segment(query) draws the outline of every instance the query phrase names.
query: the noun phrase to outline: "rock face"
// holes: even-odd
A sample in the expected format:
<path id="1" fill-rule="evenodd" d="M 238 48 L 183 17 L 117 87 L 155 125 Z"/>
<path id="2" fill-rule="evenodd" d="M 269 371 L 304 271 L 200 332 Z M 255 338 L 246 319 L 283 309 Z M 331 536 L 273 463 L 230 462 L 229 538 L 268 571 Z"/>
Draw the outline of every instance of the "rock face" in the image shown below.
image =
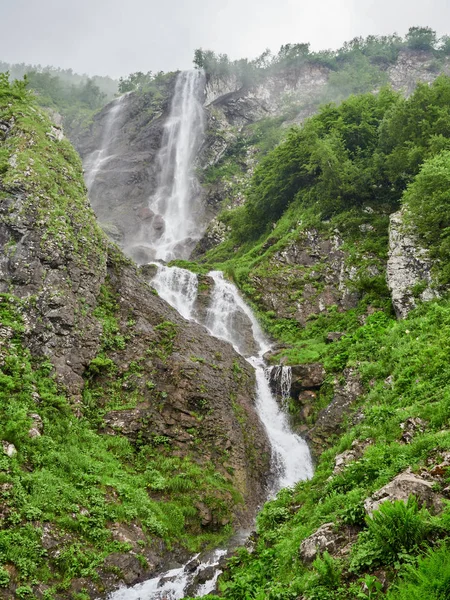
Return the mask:
<path id="1" fill-rule="evenodd" d="M 433 490 L 434 482 L 426 480 L 409 472 L 405 472 L 400 474 L 385 486 L 376 492 L 364 502 L 364 507 L 368 515 L 372 515 L 374 511 L 378 509 L 383 502 L 400 500 L 406 502 L 411 494 L 417 498 L 419 505 L 424 505 L 434 512 L 439 512 L 443 509 L 442 497 Z"/>
<path id="2" fill-rule="evenodd" d="M 438 74 L 434 68 L 434 57 L 429 51 L 405 49 L 400 52 L 395 65 L 388 69 L 388 74 L 389 82 L 395 90 L 402 92 L 409 96 L 414 90 L 418 82 L 431 83 L 441 71 L 446 74 L 450 74 L 450 61 L 447 59 L 443 67 L 439 69 Z"/>
<path id="3" fill-rule="evenodd" d="M 320 412 L 314 425 L 307 433 L 306 437 L 314 455 L 317 456 L 329 445 L 333 437 L 341 433 L 343 424 L 345 419 L 351 413 L 354 404 L 358 397 L 363 394 L 364 390 L 357 372 L 352 369 L 346 369 L 344 372 L 345 382 L 343 385 L 339 384 L 335 386 L 333 398 L 330 404 L 325 409 Z"/>
<path id="4" fill-rule="evenodd" d="M 256 273 L 250 275 L 249 279 L 259 295 L 259 301 L 264 311 L 273 311 L 277 318 L 295 319 L 303 327 L 311 315 L 319 314 L 331 306 L 336 306 L 339 311 L 344 311 L 356 306 L 359 297 L 348 285 L 354 276 L 354 271 L 345 264 L 346 255 L 342 249 L 343 240 L 337 235 L 325 240 L 316 229 L 302 231 L 297 240 L 282 250 L 275 252 L 271 258 L 264 277 Z"/>
<path id="5" fill-rule="evenodd" d="M 416 298 L 426 301 L 437 296 L 437 292 L 431 288 L 431 270 L 432 264 L 428 256 L 427 250 L 421 247 L 415 235 L 406 226 L 404 222 L 404 213 L 400 211 L 391 215 L 390 219 L 389 240 L 389 254 L 387 266 L 387 281 L 392 297 L 392 301 L 397 317 L 403 319 L 416 305 Z"/>
<path id="6" fill-rule="evenodd" d="M 32 106 L 25 108 L 28 120 L 36 120 L 32 128 L 22 115 L 3 123 L 0 141 L 7 135 L 7 148 L 11 153 L 8 169 L 0 181 L 0 283 L 1 303 L 15 302 L 23 320 L 23 344 L 34 360 L 46 359 L 58 382 L 61 395 L 66 396 L 76 417 L 94 417 L 91 435 L 125 436 L 136 450 L 143 443 L 156 445 L 178 457 L 185 457 L 213 472 L 230 486 L 220 492 L 207 504 L 199 490 L 197 510 L 199 531 L 216 531 L 234 519 L 235 524 L 248 525 L 265 494 L 265 478 L 269 468 L 270 447 L 254 406 L 255 383 L 253 369 L 227 344 L 210 337 L 203 327 L 188 322 L 153 292 L 138 271 L 107 238 L 99 228 L 86 198 L 79 159 L 67 140 L 45 135 L 53 129 L 47 118 Z M 51 422 L 42 418 L 40 396 L 29 385 L 25 393 L 32 407 L 24 418 L 24 439 L 34 438 L 31 443 L 51 444 Z M 125 570 L 124 579 L 130 584 L 151 572 L 158 562 L 149 555 L 149 568 L 144 570 L 135 556 L 110 556 L 110 566 Z M 72 533 L 62 535 L 49 523 L 55 553 L 77 534 Z M 0 327 L 0 359 L 13 338 L 13 331 L 6 323 Z M 13 444 L 3 439 L 2 449 L 7 457 L 17 461 Z M 92 582 L 83 580 L 77 583 L 98 598 L 99 590 Z M 98 493 L 117 499 L 117 491 L 95 489 Z M 158 554 L 165 554 L 147 530 L 146 541 L 153 539 Z M 102 579 L 104 586 L 117 585 L 118 580 Z M 93 402 L 89 405 L 84 394 L 88 388 Z M 52 419 L 58 416 L 59 406 L 54 408 Z"/>
<path id="7" fill-rule="evenodd" d="M 97 114 L 89 131 L 74 141 L 86 168 L 89 187 L 89 198 L 100 224 L 108 235 L 123 247 L 133 245 L 141 229 L 147 225 L 152 216 L 148 208 L 148 202 L 157 185 L 157 166 L 155 160 L 161 145 L 164 123 L 170 109 L 170 101 L 174 90 L 175 76 L 165 82 L 160 91 L 161 99 L 156 100 L 153 93 L 144 94 L 130 93 L 104 107 L 102 111 Z M 104 153 L 96 163 L 96 158 L 102 149 Z M 142 262 L 147 262 L 151 257 L 144 256 Z"/>

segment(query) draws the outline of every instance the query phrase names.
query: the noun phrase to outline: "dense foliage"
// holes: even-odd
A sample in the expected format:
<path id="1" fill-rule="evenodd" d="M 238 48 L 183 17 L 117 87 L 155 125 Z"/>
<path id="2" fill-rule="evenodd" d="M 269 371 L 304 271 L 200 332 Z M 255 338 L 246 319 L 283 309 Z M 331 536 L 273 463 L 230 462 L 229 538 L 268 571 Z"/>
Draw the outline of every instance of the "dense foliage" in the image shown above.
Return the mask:
<path id="1" fill-rule="evenodd" d="M 343 211 L 369 203 L 373 206 L 384 206 L 391 211 L 398 207 L 402 193 L 415 176 L 424 160 L 450 147 L 450 79 L 440 76 L 432 86 L 421 84 L 410 98 L 405 99 L 387 89 L 381 90 L 377 95 L 369 94 L 351 97 L 338 106 L 331 104 L 325 106 L 301 128 L 291 130 L 286 140 L 271 152 L 258 164 L 248 192 L 245 206 L 225 216 L 226 223 L 231 224 L 234 239 L 238 242 L 257 237 L 268 230 L 282 215 L 289 206 L 294 204 L 305 208 L 311 208 L 324 219 Z"/>

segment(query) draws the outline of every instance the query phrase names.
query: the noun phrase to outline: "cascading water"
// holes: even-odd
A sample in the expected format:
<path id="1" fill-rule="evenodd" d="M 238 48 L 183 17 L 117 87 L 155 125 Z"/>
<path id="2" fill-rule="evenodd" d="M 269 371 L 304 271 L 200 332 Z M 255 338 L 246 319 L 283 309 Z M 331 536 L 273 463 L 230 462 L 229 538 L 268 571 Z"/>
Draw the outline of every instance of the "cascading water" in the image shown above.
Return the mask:
<path id="1" fill-rule="evenodd" d="M 85 179 L 86 187 L 90 193 L 99 172 L 104 165 L 112 156 L 110 150 L 113 144 L 114 135 L 114 130 L 118 128 L 118 117 L 123 105 L 123 101 L 127 94 L 124 94 L 115 100 L 112 104 L 107 116 L 101 140 L 100 148 L 90 154 L 84 163 Z"/>
<path id="2" fill-rule="evenodd" d="M 157 264 L 157 273 L 151 283 L 161 297 L 171 305 L 186 319 L 192 319 L 194 305 L 197 298 L 198 286 L 197 276 L 193 273 L 187 270 L 176 267 L 167 267 L 161 264 Z"/>
<path id="3" fill-rule="evenodd" d="M 152 252 L 155 259 L 167 261 L 179 258 L 187 258 L 203 232 L 204 218 L 204 206 L 201 201 L 200 187 L 194 174 L 193 165 L 203 139 L 204 125 L 204 112 L 202 103 L 204 91 L 204 75 L 202 71 L 195 70 L 181 72 L 177 77 L 170 113 L 164 125 L 163 138 L 157 159 L 158 173 L 157 189 L 149 201 L 149 208 L 153 214 L 151 222 L 141 232 L 137 245 L 146 247 Z"/>
<path id="4" fill-rule="evenodd" d="M 287 415 L 281 410 L 272 394 L 266 377 L 263 356 L 270 346 L 252 312 L 241 297 L 234 285 L 225 280 L 221 272 L 215 271 L 208 273 L 214 283 L 210 304 L 205 317 L 201 318 L 195 310 L 198 286 L 196 275 L 183 269 L 158 264 L 157 273 L 152 282 L 159 295 L 177 309 L 184 318 L 200 321 L 212 335 L 228 342 L 254 366 L 256 372 L 258 412 L 267 432 L 273 451 L 273 466 L 277 480 L 267 492 L 270 498 L 282 487 L 290 486 L 312 475 L 312 464 L 307 444 L 290 430 Z M 176 258 L 187 258 L 195 240 L 202 235 L 203 218 L 192 168 L 196 153 L 200 146 L 203 129 L 203 111 L 200 100 L 204 86 L 203 75 L 196 71 L 179 74 L 168 120 L 165 126 L 163 140 L 158 159 L 160 171 L 157 190 L 149 205 L 154 217 L 148 237 L 136 241 L 152 250 L 156 259 L 169 260 Z M 193 571 L 185 566 L 167 572 L 132 588 L 121 589 L 111 595 L 109 600 L 179 600 L 189 592 L 197 574 L 206 567 L 214 566 L 215 574 L 206 583 L 193 591 L 197 597 L 213 592 L 217 578 L 220 573 L 219 560 L 226 551 L 217 550 Z"/>
<path id="5" fill-rule="evenodd" d="M 259 416 L 266 428 L 273 451 L 273 462 L 278 475 L 277 480 L 271 492 L 272 494 L 282 487 L 291 486 L 301 479 L 309 478 L 312 474 L 312 462 L 307 444 L 302 438 L 291 431 L 286 413 L 280 409 L 270 390 L 269 383 L 266 377 L 263 355 L 271 348 L 251 310 L 245 303 L 232 283 L 225 280 L 222 273 L 217 270 L 209 273 L 215 284 L 210 307 L 208 311 L 205 325 L 213 335 L 231 343 L 237 351 L 242 354 L 239 342 L 240 333 L 232 324 L 233 317 L 238 311 L 242 311 L 250 321 L 257 350 L 257 354 L 247 359 L 255 368 L 257 385 L 257 404 Z"/>
<path id="6" fill-rule="evenodd" d="M 290 366 L 277 365 L 275 366 L 267 367 L 265 370 L 266 377 L 271 385 L 272 384 L 281 398 L 282 405 L 289 399 L 291 390 L 292 378 L 292 370 Z"/>

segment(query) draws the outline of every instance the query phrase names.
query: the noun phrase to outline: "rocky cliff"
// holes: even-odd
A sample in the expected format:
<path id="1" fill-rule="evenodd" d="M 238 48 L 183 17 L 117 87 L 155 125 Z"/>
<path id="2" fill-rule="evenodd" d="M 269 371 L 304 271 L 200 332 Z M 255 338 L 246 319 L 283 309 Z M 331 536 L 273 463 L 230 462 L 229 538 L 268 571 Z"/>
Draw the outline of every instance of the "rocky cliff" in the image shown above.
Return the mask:
<path id="1" fill-rule="evenodd" d="M 248 523 L 264 494 L 270 454 L 267 439 L 254 409 L 254 375 L 248 364 L 227 345 L 210 337 L 202 327 L 186 321 L 154 293 L 139 272 L 103 234 L 87 201 L 80 160 L 61 132 L 36 108 L 20 84 L 9 85 L 3 78 L 0 112 L 0 297 L 1 437 L 4 453 L 0 459 L 1 479 L 0 542 L 2 557 L 0 597 L 9 598 L 31 585 L 37 597 L 53 592 L 58 599 L 83 590 L 93 598 L 124 581 L 130 584 L 155 572 L 170 555 L 201 547 L 203 541 L 217 539 L 233 525 Z M 133 97 L 125 107 L 159 131 L 158 120 L 143 114 L 145 98 Z M 134 138 L 138 159 L 142 133 L 137 131 Z M 139 178 L 131 165 L 129 176 Z M 23 544 L 29 544 L 25 560 Z"/>

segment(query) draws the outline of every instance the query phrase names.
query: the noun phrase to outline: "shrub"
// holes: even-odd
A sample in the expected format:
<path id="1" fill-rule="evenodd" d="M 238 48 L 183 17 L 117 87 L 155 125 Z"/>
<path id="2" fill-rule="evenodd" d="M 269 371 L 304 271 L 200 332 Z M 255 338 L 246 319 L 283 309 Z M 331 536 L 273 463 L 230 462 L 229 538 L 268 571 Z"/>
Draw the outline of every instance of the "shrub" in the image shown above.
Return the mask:
<path id="1" fill-rule="evenodd" d="M 416 549 L 426 538 L 431 531 L 430 515 L 426 509 L 419 510 L 417 502 L 414 496 L 410 496 L 406 504 L 402 501 L 384 502 L 378 510 L 374 512 L 372 517 L 367 517 L 367 523 L 370 536 L 378 547 L 384 560 L 388 563 L 393 563 L 402 554 L 406 554 Z"/>
<path id="2" fill-rule="evenodd" d="M 435 550 L 430 550 L 423 556 L 419 558 L 417 566 L 409 565 L 406 568 L 399 584 L 388 593 L 387 597 L 391 600 L 445 600 L 450 598 L 450 549 L 447 543 Z"/>

